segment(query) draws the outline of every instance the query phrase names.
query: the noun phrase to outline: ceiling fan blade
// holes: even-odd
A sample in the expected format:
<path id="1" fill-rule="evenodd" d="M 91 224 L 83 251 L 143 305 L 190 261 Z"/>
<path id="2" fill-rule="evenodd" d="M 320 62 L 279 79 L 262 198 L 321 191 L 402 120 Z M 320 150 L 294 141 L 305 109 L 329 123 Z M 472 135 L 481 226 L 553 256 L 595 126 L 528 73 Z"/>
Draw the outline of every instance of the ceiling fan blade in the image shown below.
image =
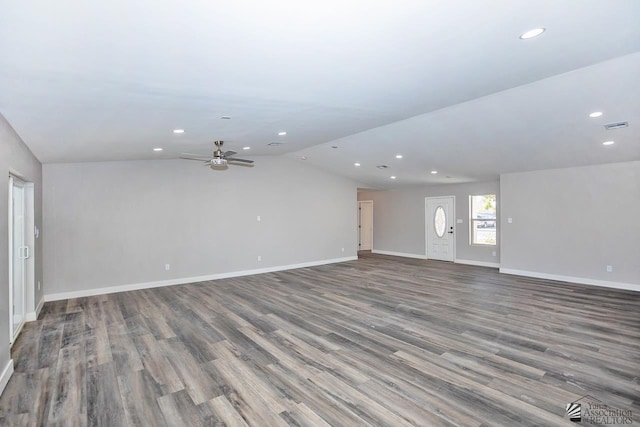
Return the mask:
<path id="1" fill-rule="evenodd" d="M 179 158 L 187 160 L 203 161 L 205 161 L 209 162 L 210 160 L 210 158 L 206 157 L 198 157 L 200 158 L 188 157 L 182 156 Z"/>
<path id="2" fill-rule="evenodd" d="M 193 157 L 197 157 L 210 158 L 210 155 L 206 154 L 202 154 L 186 153 L 180 153 L 181 156 Z"/>
<path id="3" fill-rule="evenodd" d="M 255 162 L 252 160 L 241 159 L 235 158 L 230 158 L 226 160 L 229 162 L 235 162 L 248 163 L 250 164 Z"/>
<path id="4" fill-rule="evenodd" d="M 227 157 L 232 156 L 237 154 L 237 152 L 230 150 L 223 153 L 223 157 Z"/>
<path id="5" fill-rule="evenodd" d="M 252 163 L 238 163 L 228 162 L 228 165 L 231 165 L 235 167 L 252 168 L 256 165 Z"/>

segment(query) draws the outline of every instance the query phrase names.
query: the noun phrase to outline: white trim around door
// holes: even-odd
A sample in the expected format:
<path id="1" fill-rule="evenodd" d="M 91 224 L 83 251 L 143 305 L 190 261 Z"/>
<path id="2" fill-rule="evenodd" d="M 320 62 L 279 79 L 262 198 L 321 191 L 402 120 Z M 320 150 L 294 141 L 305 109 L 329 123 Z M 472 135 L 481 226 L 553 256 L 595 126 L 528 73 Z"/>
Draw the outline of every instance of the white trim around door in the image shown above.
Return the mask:
<path id="1" fill-rule="evenodd" d="M 373 200 L 364 200 L 362 201 L 358 201 L 358 250 L 373 250 Z"/>

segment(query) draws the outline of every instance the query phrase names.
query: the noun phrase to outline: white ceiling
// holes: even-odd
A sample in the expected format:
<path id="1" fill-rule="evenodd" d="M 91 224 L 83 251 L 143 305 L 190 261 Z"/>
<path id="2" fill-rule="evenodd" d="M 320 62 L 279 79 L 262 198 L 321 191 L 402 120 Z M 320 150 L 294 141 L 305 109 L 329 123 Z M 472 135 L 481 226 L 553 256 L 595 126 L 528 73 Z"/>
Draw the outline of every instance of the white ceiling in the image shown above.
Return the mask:
<path id="1" fill-rule="evenodd" d="M 209 152 L 212 140 L 223 139 L 232 150 L 251 145 L 251 156 L 286 153 L 358 180 L 369 187 L 386 188 L 408 184 L 496 179 L 498 173 L 640 159 L 640 0 L 549 0 L 367 1 L 325 0 L 321 2 L 236 0 L 232 2 L 194 1 L 111 0 L 107 2 L 0 0 L 0 110 L 43 163 L 178 157 L 180 152 Z M 541 37 L 524 41 L 517 36 L 534 27 L 548 28 Z M 605 131 L 602 124 L 626 119 L 632 126 L 619 131 Z M 587 113 L 601 109 L 605 116 L 592 120 Z M 600 144 L 609 138 L 617 142 L 609 148 Z M 383 172 L 373 166 L 383 163 L 391 167 Z M 271 141 L 284 141 L 284 146 L 268 147 Z M 173 135 L 174 128 L 186 129 L 183 135 Z M 152 152 L 153 147 L 164 147 L 163 153 Z"/>

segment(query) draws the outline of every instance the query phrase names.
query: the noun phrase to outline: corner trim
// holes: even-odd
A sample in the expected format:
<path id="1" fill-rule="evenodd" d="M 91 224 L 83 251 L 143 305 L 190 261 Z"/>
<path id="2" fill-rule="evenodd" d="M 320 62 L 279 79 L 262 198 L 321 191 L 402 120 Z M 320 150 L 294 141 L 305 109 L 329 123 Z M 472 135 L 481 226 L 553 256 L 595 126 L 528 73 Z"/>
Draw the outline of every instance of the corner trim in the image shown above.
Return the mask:
<path id="1" fill-rule="evenodd" d="M 427 256 L 425 255 L 406 253 L 390 251 L 378 250 L 374 249 L 373 248 L 372 253 L 377 254 L 395 256 L 410 258 L 423 259 L 427 259 Z"/>
<path id="2" fill-rule="evenodd" d="M 35 312 L 30 312 L 26 314 L 26 320 L 27 322 L 36 321 L 39 316 L 40 313 L 44 304 L 45 301 L 44 296 L 44 294 L 37 306 Z"/>
<path id="3" fill-rule="evenodd" d="M 456 259 L 455 258 L 454 263 L 461 264 L 477 266 L 488 267 L 496 268 L 500 268 L 500 264 L 499 263 L 489 262 L 470 260 L 460 259 Z"/>
<path id="4" fill-rule="evenodd" d="M 500 268 L 500 273 L 514 275 L 560 281 L 581 284 L 634 291 L 640 292 L 640 284 L 633 284 L 629 283 L 605 281 L 579 277 L 567 276 L 543 273 L 513 269 Z"/>
<path id="5" fill-rule="evenodd" d="M 1 396 L 12 375 L 14 371 L 13 359 L 10 359 L 4 369 L 1 376 L 0 377 L 0 394 Z"/>
<path id="6" fill-rule="evenodd" d="M 44 295 L 45 302 L 99 295 L 145 289 L 177 285 L 222 279 L 273 272 L 316 266 L 357 260 L 357 256 L 346 257 L 295 264 L 255 269 L 208 275 L 149 282 L 138 283 L 116 286 L 49 294 Z"/>

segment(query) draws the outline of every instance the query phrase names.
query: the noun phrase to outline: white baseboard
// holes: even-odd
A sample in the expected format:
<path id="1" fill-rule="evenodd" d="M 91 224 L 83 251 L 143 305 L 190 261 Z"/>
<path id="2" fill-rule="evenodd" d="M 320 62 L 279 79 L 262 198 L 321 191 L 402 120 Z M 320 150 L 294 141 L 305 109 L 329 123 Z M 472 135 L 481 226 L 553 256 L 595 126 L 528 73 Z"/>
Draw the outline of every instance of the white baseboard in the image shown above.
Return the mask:
<path id="1" fill-rule="evenodd" d="M 628 290 L 640 292 L 640 284 L 633 284 L 629 283 L 605 281 L 579 277 L 567 276 L 543 273 L 513 269 L 500 268 L 500 273 L 529 277 L 559 281 L 581 284 Z"/>
<path id="2" fill-rule="evenodd" d="M 421 259 L 427 259 L 426 255 L 415 254 L 398 252 L 379 250 L 373 249 L 372 252 L 374 254 L 379 254 L 386 255 L 403 257 Z"/>
<path id="3" fill-rule="evenodd" d="M 0 394 L 1 396 L 12 375 L 14 370 L 13 361 L 14 360 L 10 359 L 2 372 L 1 376 L 0 377 Z"/>
<path id="4" fill-rule="evenodd" d="M 26 321 L 29 322 L 37 320 L 38 317 L 43 306 L 45 300 L 43 295 L 43 297 L 38 304 L 36 308 L 35 312 L 30 312 L 26 314 Z"/>
<path id="5" fill-rule="evenodd" d="M 470 260 L 460 259 L 455 259 L 454 263 L 469 265 L 486 267 L 499 268 L 500 264 L 499 263 Z"/>
<path id="6" fill-rule="evenodd" d="M 116 286 L 49 294 L 44 295 L 44 301 L 53 301 L 99 295 L 160 287 L 169 286 L 228 278 L 251 275 L 273 272 L 316 266 L 335 263 L 357 260 L 357 256 L 346 257 L 281 266 L 270 267 L 258 269 L 239 271 L 192 277 L 149 282 L 131 284 Z"/>

